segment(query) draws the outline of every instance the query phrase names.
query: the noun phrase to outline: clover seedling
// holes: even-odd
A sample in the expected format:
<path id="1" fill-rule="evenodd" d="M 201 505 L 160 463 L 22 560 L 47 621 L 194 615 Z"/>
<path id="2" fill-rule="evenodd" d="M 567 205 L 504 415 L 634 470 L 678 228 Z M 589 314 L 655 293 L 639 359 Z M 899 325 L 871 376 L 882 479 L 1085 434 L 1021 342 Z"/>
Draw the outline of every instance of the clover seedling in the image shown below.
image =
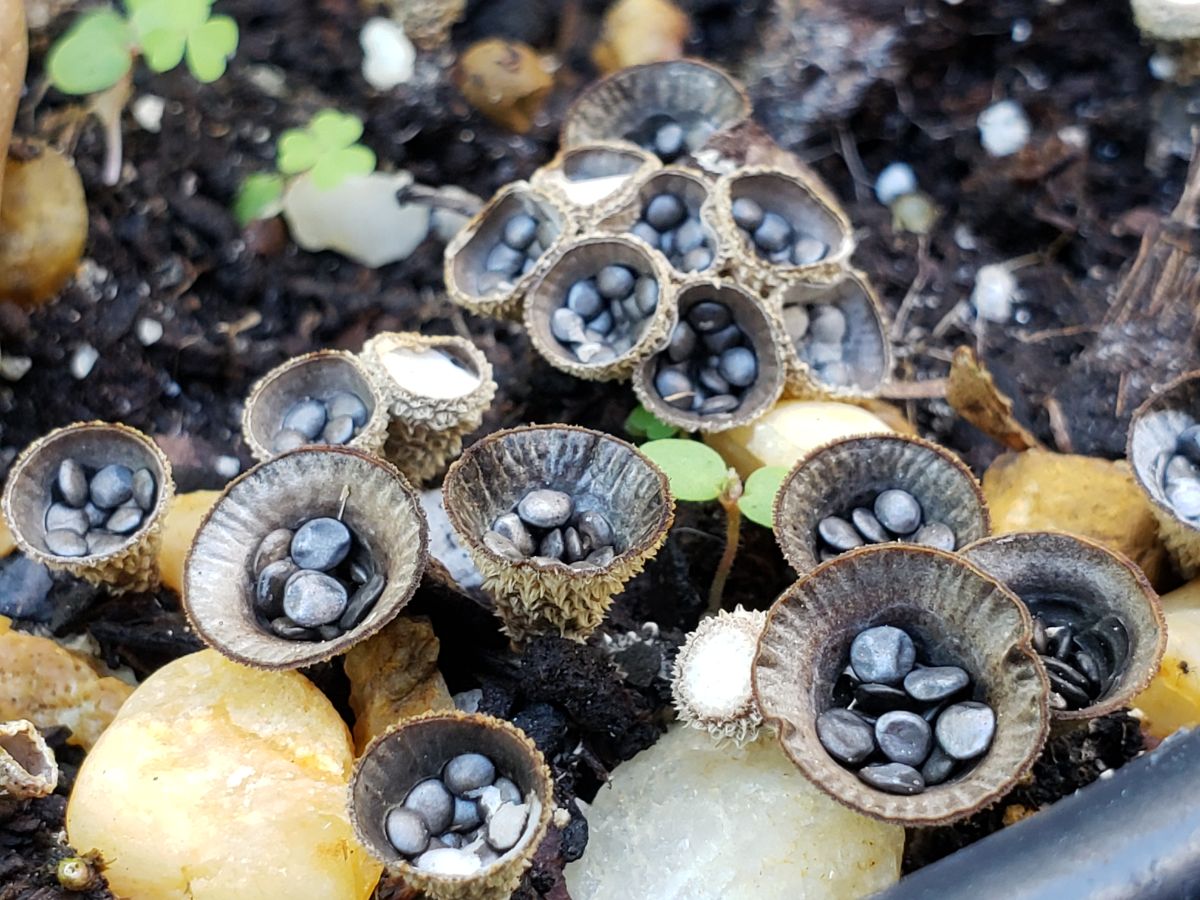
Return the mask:
<path id="1" fill-rule="evenodd" d="M 774 528 L 773 516 L 775 499 L 789 470 L 783 466 L 768 466 L 755 470 L 746 480 L 742 496 L 738 502 L 740 510 L 748 519 L 766 528 Z"/>
<path id="2" fill-rule="evenodd" d="M 357 142 L 363 132 L 363 123 L 358 117 L 329 109 L 317 112 L 306 128 L 288 130 L 281 137 L 277 146 L 279 172 L 285 175 L 298 175 L 309 171 L 315 186 L 325 189 L 335 187 L 348 176 L 367 175 L 374 171 L 376 163 L 375 153 Z"/>
<path id="3" fill-rule="evenodd" d="M 640 404 L 631 411 L 624 424 L 627 433 L 636 440 L 659 440 L 674 437 L 680 433 L 680 429 L 662 421 Z"/>

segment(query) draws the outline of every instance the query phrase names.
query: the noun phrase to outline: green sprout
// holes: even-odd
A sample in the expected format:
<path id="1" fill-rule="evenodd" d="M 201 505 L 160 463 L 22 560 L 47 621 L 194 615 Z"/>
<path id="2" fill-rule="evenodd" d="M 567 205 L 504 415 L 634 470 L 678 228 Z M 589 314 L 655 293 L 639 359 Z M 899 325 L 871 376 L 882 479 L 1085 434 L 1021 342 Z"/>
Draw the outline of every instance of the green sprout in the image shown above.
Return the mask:
<path id="1" fill-rule="evenodd" d="M 775 497 L 788 470 L 783 467 L 764 467 L 752 473 L 744 485 L 737 472 L 727 465 L 719 453 L 700 441 L 670 438 L 649 441 L 640 448 L 668 477 L 673 495 L 679 500 L 695 502 L 719 501 L 726 514 L 726 536 L 724 550 L 713 577 L 709 597 L 709 612 L 714 613 L 720 609 L 724 588 L 735 559 L 740 538 L 740 524 L 743 513 L 751 521 L 769 528 L 773 527 L 773 509 Z"/>
<path id="2" fill-rule="evenodd" d="M 317 113 L 306 128 L 287 130 L 277 143 L 277 164 L 280 173 L 290 176 L 310 172 L 313 183 L 319 188 L 328 189 L 335 187 L 346 178 L 355 175 L 368 175 L 375 170 L 376 157 L 373 151 L 357 142 L 363 132 L 363 123 L 358 117 L 331 109 L 326 109 Z"/>
<path id="3" fill-rule="evenodd" d="M 624 424 L 625 431 L 636 440 L 658 440 L 675 437 L 680 433 L 680 429 L 662 421 L 640 404 L 631 411 Z"/>
<path id="4" fill-rule="evenodd" d="M 82 14 L 48 52 L 46 68 L 51 83 L 62 92 L 77 95 L 98 93 L 112 88 L 128 76 L 136 56 L 140 53 L 154 72 L 163 72 L 174 68 L 184 61 L 192 75 L 202 83 L 209 83 L 221 77 L 238 44 L 238 29 L 233 19 L 224 15 L 211 15 L 212 0 L 126 0 L 128 19 L 112 8 L 98 9 Z"/>
<path id="5" fill-rule="evenodd" d="M 280 211 L 285 182 L 281 175 L 273 173 L 258 173 L 249 175 L 243 183 L 234 201 L 233 212 L 239 224 L 243 228 L 253 220 L 271 218 Z"/>

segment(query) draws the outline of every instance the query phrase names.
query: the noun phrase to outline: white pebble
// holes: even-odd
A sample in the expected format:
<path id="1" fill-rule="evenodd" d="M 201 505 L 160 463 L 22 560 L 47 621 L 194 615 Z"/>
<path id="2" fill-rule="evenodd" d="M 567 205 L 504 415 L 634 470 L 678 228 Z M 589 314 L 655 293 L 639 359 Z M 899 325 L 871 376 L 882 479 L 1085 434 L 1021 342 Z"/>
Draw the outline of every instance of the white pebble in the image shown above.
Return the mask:
<path id="1" fill-rule="evenodd" d="M 1172 57 L 1160 52 L 1152 55 L 1148 61 L 1148 69 L 1154 78 L 1161 81 L 1169 81 L 1173 79 L 1178 69 L 1177 61 Z"/>
<path id="2" fill-rule="evenodd" d="M 214 468 L 219 475 L 226 478 L 232 478 L 239 474 L 241 470 L 241 465 L 240 460 L 236 457 L 228 455 L 217 456 L 214 462 Z"/>
<path id="3" fill-rule="evenodd" d="M 431 348 L 418 349 L 396 348 L 389 351 L 383 356 L 382 363 L 388 374 L 401 388 L 419 396 L 441 399 L 451 399 L 465 396 L 479 387 L 481 380 L 479 376 L 463 367 L 442 351 Z"/>
<path id="4" fill-rule="evenodd" d="M 880 173 L 875 183 L 874 189 L 879 202 L 885 205 L 889 205 L 898 197 L 914 192 L 917 188 L 917 181 L 915 173 L 909 164 L 901 162 L 893 162 L 884 168 Z"/>
<path id="5" fill-rule="evenodd" d="M 8 354 L 0 356 L 0 376 L 8 381 L 19 381 L 32 367 L 32 361 L 30 357 Z"/>
<path id="6" fill-rule="evenodd" d="M 446 847 L 427 851 L 416 858 L 414 865 L 421 870 L 441 875 L 462 876 L 472 875 L 482 868 L 482 863 L 474 853 L 469 851 Z"/>
<path id="7" fill-rule="evenodd" d="M 364 53 L 362 69 L 364 79 L 380 92 L 390 90 L 410 79 L 413 74 L 416 55 L 413 45 L 399 24 L 387 18 L 376 17 L 367 21 L 360 33 L 360 44 Z"/>
<path id="8" fill-rule="evenodd" d="M 1017 299 L 1019 291 L 1016 278 L 1003 263 L 986 265 L 979 269 L 971 296 L 971 302 L 980 317 L 987 321 L 1000 323 L 1008 322 L 1012 315 L 1013 302 Z"/>
<path id="9" fill-rule="evenodd" d="M 157 342 L 162 338 L 164 331 L 162 323 L 155 319 L 151 318 L 142 318 L 137 321 L 135 328 L 136 335 L 140 343 L 144 346 L 151 346 Z"/>
<path id="10" fill-rule="evenodd" d="M 162 121 L 165 108 L 165 101 L 162 97 L 152 94 L 145 94 L 136 98 L 131 105 L 131 112 L 136 122 L 146 131 L 152 133 L 160 133 Z"/>
<path id="11" fill-rule="evenodd" d="M 90 373 L 99 358 L 99 352 L 92 346 L 86 343 L 77 347 L 70 361 L 69 367 L 72 375 L 78 380 L 85 379 Z"/>
<path id="12" fill-rule="evenodd" d="M 487 841 L 495 849 L 503 852 L 509 850 L 517 844 L 528 820 L 529 807 L 523 803 L 519 805 L 506 803 L 498 808 L 488 821 L 487 828 Z"/>
<path id="13" fill-rule="evenodd" d="M 986 151 L 994 157 L 1006 157 L 1019 151 L 1028 143 L 1031 132 L 1029 120 L 1021 106 L 1013 100 L 1004 100 L 996 103 L 981 112 L 977 121 L 982 143 Z"/>

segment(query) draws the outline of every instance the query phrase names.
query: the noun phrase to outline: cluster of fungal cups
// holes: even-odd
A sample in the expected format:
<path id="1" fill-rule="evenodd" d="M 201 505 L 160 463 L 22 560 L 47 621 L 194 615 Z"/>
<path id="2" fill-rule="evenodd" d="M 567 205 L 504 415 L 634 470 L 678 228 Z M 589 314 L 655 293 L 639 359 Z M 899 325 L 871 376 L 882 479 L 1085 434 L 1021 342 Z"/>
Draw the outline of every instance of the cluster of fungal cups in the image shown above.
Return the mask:
<path id="1" fill-rule="evenodd" d="M 418 869 L 437 875 L 471 875 L 491 864 L 516 845 L 526 828 L 531 807 L 514 781 L 499 773 L 493 760 L 481 753 L 462 753 L 448 760 L 439 776 L 427 778 L 415 785 L 401 803 L 387 811 L 384 827 L 389 843 L 408 861 Z"/>
<path id="2" fill-rule="evenodd" d="M 512 511 L 498 516 L 483 537 L 484 546 L 503 558 L 513 561 L 528 559 L 539 565 L 564 563 L 572 568 L 585 571 L 604 567 L 612 562 L 616 554 L 614 531 L 607 518 L 597 510 L 576 511 L 574 500 L 567 492 L 538 487 L 526 493 Z"/>
<path id="3" fill-rule="evenodd" d="M 158 486 L 153 473 L 147 468 L 132 470 L 123 464 L 110 464 L 99 467 L 87 467 L 71 457 L 60 463 L 50 491 L 51 502 L 45 514 L 45 545 L 50 552 L 60 557 L 77 557 L 110 553 L 124 545 L 156 505 Z"/>
<path id="4" fill-rule="evenodd" d="M 290 640 L 334 640 L 359 625 L 368 614 L 386 586 L 386 577 L 377 571 L 371 551 L 353 531 L 337 518 L 324 516 L 307 519 L 294 529 L 280 528 L 270 532 L 258 546 L 253 558 L 254 597 L 255 611 L 262 625 L 278 636 Z"/>
<path id="5" fill-rule="evenodd" d="M 475 312 L 511 319 L 519 310 L 535 348 L 553 366 L 585 379 L 633 380 L 636 393 L 658 418 L 685 430 L 714 432 L 749 424 L 786 391 L 793 396 L 874 396 L 888 375 L 890 361 L 881 308 L 860 275 L 846 267 L 854 242 L 849 222 L 828 191 L 798 160 L 772 144 L 750 120 L 750 106 L 743 89 L 719 69 L 691 59 L 627 68 L 597 83 L 578 99 L 565 118 L 560 155 L 523 184 L 504 187 L 447 248 L 445 272 L 449 298 Z M 544 259 L 505 290 L 481 297 L 477 282 L 518 195 L 565 224 Z M 682 298 L 706 287 L 726 294 L 702 299 L 730 305 L 729 291 L 742 295 L 736 304 L 756 308 L 731 316 L 742 331 L 707 337 L 720 347 L 686 352 L 691 322 Z M 799 287 L 814 310 L 811 327 L 789 295 Z M 603 190 L 584 191 L 585 182 L 603 182 Z M 770 160 L 773 166 L 747 166 L 747 160 Z M 765 320 L 760 327 L 745 327 L 751 316 Z M 854 311 L 842 306 L 851 293 Z M 585 170 L 597 177 L 578 180 Z"/>
<path id="6" fill-rule="evenodd" d="M 972 678 L 958 665 L 924 665 L 917 662 L 922 655 L 910 635 L 900 627 L 881 625 L 861 630 L 850 645 L 849 664 L 833 689 L 833 704 L 816 718 L 817 735 L 823 747 L 840 763 L 855 770 L 864 783 L 888 793 L 915 795 L 958 774 L 987 752 L 995 732 L 995 712 L 988 704 L 964 698 L 972 697 Z"/>

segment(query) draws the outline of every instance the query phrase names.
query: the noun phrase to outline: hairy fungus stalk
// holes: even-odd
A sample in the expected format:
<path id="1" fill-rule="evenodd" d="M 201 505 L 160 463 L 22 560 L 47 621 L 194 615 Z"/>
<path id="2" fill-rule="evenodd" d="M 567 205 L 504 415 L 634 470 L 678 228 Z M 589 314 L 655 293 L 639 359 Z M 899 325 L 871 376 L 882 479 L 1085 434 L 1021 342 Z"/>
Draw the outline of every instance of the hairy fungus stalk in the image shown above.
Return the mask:
<path id="1" fill-rule="evenodd" d="M 740 606 L 732 612 L 720 611 L 705 620 L 688 636 L 675 661 L 672 678 L 672 698 L 678 717 L 690 727 L 706 731 L 715 738 L 732 740 L 739 746 L 756 738 L 763 720 L 752 691 L 751 672 L 760 634 L 766 621 L 766 613 L 744 610 Z"/>

